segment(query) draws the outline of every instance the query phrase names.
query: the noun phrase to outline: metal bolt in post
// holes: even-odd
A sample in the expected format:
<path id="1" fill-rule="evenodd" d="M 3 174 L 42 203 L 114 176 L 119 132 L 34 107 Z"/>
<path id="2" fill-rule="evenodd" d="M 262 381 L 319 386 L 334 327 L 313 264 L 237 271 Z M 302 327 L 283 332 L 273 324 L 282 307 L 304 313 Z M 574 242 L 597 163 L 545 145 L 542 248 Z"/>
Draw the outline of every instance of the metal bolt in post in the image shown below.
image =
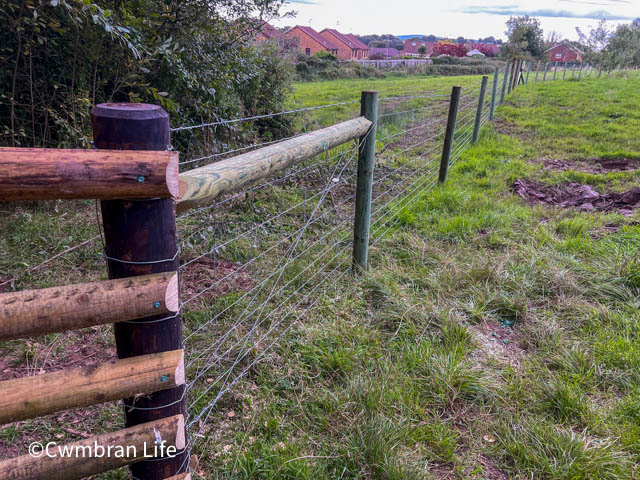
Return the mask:
<path id="1" fill-rule="evenodd" d="M 505 66 L 505 71 L 504 75 L 502 88 L 501 92 L 500 103 L 501 105 L 504 101 L 506 92 L 509 73 L 509 62 L 507 62 Z"/>
<path id="2" fill-rule="evenodd" d="M 476 114 L 473 134 L 472 139 L 472 143 L 476 143 L 478 139 L 481 123 L 484 102 L 486 93 L 486 89 L 488 84 L 488 76 L 483 76 L 482 78 L 480 91 Z"/>
<path id="3" fill-rule="evenodd" d="M 115 279 L 157 273 L 178 271 L 179 265 L 174 199 L 116 200 L 101 201 L 101 208 L 109 279 Z M 153 105 L 116 103 L 98 105 L 91 112 L 94 141 L 96 148 L 118 150 L 166 150 L 170 142 L 169 116 L 161 107 Z M 167 319 L 160 315 L 127 322 L 115 323 L 114 328 L 118 357 L 122 359 L 137 356 L 182 349 L 182 326 L 180 314 Z M 125 423 L 128 427 L 180 414 L 185 415 L 186 411 L 185 387 L 181 386 L 148 395 L 125 399 Z M 170 458 L 145 460 L 131 465 L 131 472 L 134 478 L 149 480 L 164 479 L 187 470 L 187 451 Z"/>
<path id="4" fill-rule="evenodd" d="M 451 153 L 454 141 L 457 118 L 461 90 L 461 86 L 454 86 L 452 89 L 450 105 L 444 143 L 439 173 L 439 182 L 442 183 L 446 182 L 450 160 Z"/>
<path id="5" fill-rule="evenodd" d="M 494 119 L 496 104 L 497 96 L 497 89 L 499 77 L 499 68 L 495 68 L 492 90 L 491 104 L 490 106 L 489 121 Z"/>
<path id="6" fill-rule="evenodd" d="M 357 183 L 355 209 L 353 250 L 353 264 L 354 270 L 368 270 L 368 253 L 370 230 L 371 205 L 376 142 L 376 136 L 378 112 L 378 92 L 372 91 L 363 91 L 361 98 L 361 115 L 371 121 L 372 125 L 369 131 L 360 141 L 357 172 Z"/>

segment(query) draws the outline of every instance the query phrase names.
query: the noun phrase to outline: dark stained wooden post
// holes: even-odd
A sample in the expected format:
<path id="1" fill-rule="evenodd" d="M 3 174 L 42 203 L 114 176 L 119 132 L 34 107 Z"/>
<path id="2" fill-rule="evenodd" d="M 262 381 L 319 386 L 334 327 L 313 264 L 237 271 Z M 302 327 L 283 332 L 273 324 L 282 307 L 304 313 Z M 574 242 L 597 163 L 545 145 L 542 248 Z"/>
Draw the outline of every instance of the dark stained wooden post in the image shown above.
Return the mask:
<path id="1" fill-rule="evenodd" d="M 491 104 L 490 107 L 489 119 L 491 122 L 494 118 L 495 114 L 496 103 L 497 97 L 497 91 L 499 76 L 499 68 L 495 68 L 492 90 Z"/>
<path id="2" fill-rule="evenodd" d="M 356 271 L 368 269 L 368 255 L 373 177 L 376 146 L 376 138 L 378 111 L 378 91 L 363 91 L 361 98 L 361 115 L 372 122 L 369 132 L 363 136 L 360 140 L 357 175 L 357 183 L 355 207 L 353 253 L 353 266 Z"/>
<path id="3" fill-rule="evenodd" d="M 177 271 L 179 263 L 174 200 L 169 198 L 144 200 L 110 200 L 101 202 L 107 266 L 110 279 Z M 167 150 L 170 142 L 169 116 L 160 106 L 141 104 L 101 104 L 94 108 L 91 113 L 95 147 L 99 149 L 156 150 Z M 172 315 L 159 315 L 128 322 L 116 323 L 114 329 L 118 356 L 122 359 L 142 355 L 183 349 L 181 318 L 179 312 Z M 181 386 L 142 397 L 125 399 L 125 414 L 127 427 L 181 414 L 185 415 L 186 408 L 185 387 Z M 187 471 L 186 451 L 174 457 L 160 460 L 152 459 L 133 464 L 130 469 L 134 477 L 143 480 L 160 480 Z M 144 176 L 138 179 L 144 183 Z"/>
<path id="4" fill-rule="evenodd" d="M 476 143 L 478 139 L 480 129 L 484 103 L 486 93 L 486 89 L 488 84 L 488 76 L 483 76 L 482 78 L 480 91 L 475 120 L 473 134 L 472 139 L 472 143 Z"/>
<path id="5" fill-rule="evenodd" d="M 461 90 L 461 86 L 453 86 L 452 91 L 445 137 L 439 173 L 439 182 L 442 183 L 446 182 L 450 160 L 450 157 L 454 141 L 457 118 Z"/>

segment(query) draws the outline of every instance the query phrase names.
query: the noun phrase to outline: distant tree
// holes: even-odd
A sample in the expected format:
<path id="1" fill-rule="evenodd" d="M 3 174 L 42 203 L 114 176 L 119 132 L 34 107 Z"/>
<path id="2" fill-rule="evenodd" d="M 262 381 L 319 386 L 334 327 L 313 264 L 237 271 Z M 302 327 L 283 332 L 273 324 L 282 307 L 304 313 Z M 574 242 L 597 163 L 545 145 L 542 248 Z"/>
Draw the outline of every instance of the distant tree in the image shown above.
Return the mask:
<path id="1" fill-rule="evenodd" d="M 617 68 L 632 67 L 636 67 L 640 66 L 640 19 L 636 19 L 630 24 L 619 25 L 614 32 L 608 39 L 608 41 L 601 53 L 600 62 L 600 67 L 610 70 Z"/>
<path id="2" fill-rule="evenodd" d="M 563 38 L 561 34 L 555 31 L 552 31 L 547 34 L 544 46 L 545 51 L 550 48 L 561 42 Z"/>
<path id="3" fill-rule="evenodd" d="M 503 50 L 503 54 L 511 58 L 525 58 L 529 57 L 538 58 L 542 58 L 544 51 L 544 41 L 543 32 L 538 19 L 526 15 L 521 17 L 512 17 L 506 22 L 508 41 Z"/>
<path id="4" fill-rule="evenodd" d="M 427 50 L 426 46 L 422 45 L 418 48 L 418 53 L 422 55 L 426 55 L 427 54 Z"/>
<path id="5" fill-rule="evenodd" d="M 468 50 L 463 44 L 455 44 L 447 42 L 438 42 L 434 47 L 433 54 L 434 56 L 447 55 L 454 57 L 465 57 Z"/>
<path id="6" fill-rule="evenodd" d="M 424 36 L 426 42 L 435 42 L 437 41 L 437 37 L 434 35 L 429 35 L 425 37 Z"/>
<path id="7" fill-rule="evenodd" d="M 480 43 L 495 44 L 496 42 L 495 38 L 492 36 L 490 36 L 483 39 L 479 39 Z"/>
<path id="8" fill-rule="evenodd" d="M 464 44 L 465 42 L 465 37 L 459 36 L 456 40 L 458 44 Z"/>
<path id="9" fill-rule="evenodd" d="M 475 48 L 482 53 L 487 57 L 495 57 L 499 51 L 497 52 L 488 45 L 484 44 L 479 44 L 481 45 L 476 45 Z"/>
<path id="10" fill-rule="evenodd" d="M 585 53 L 584 58 L 587 62 L 598 65 L 602 65 L 604 63 L 606 55 L 604 51 L 613 33 L 613 29 L 608 26 L 606 20 L 601 20 L 596 28 L 592 28 L 588 33 L 584 33 L 579 27 L 575 27 L 579 38 L 580 47 Z"/>

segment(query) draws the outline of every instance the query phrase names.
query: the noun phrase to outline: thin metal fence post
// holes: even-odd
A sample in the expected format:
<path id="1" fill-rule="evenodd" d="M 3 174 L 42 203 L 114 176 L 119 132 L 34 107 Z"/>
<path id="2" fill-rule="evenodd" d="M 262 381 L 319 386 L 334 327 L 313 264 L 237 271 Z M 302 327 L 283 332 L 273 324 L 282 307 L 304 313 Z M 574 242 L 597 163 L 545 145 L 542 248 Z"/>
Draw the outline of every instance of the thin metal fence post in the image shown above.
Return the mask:
<path id="1" fill-rule="evenodd" d="M 525 84 L 528 84 L 529 82 L 529 78 L 532 68 L 532 61 L 529 61 L 528 63 L 528 67 L 526 77 Z"/>
<path id="2" fill-rule="evenodd" d="M 497 96 L 497 89 L 499 78 L 499 68 L 495 68 L 492 90 L 491 104 L 490 106 L 489 121 L 494 119 L 496 104 Z"/>
<path id="3" fill-rule="evenodd" d="M 368 256 L 373 179 L 376 145 L 376 139 L 378 112 L 378 91 L 363 91 L 361 98 L 361 115 L 371 121 L 372 125 L 368 133 L 360 139 L 360 145 L 358 155 L 357 180 L 355 208 L 353 250 L 353 267 L 355 271 L 368 270 Z"/>
<path id="4" fill-rule="evenodd" d="M 447 179 L 451 153 L 454 141 L 459 102 L 461 91 L 461 86 L 454 86 L 452 89 L 450 105 L 442 155 L 439 173 L 439 182 L 444 183 Z"/>
<path id="5" fill-rule="evenodd" d="M 486 89 L 488 84 L 488 76 L 483 76 L 482 78 L 481 85 L 478 102 L 476 114 L 473 134 L 472 143 L 476 143 L 478 139 L 481 123 L 484 102 L 486 93 Z"/>
<path id="6" fill-rule="evenodd" d="M 155 199 L 125 200 L 105 200 L 100 203 L 103 226 L 104 250 L 110 280 L 143 275 L 178 271 L 180 262 L 175 213 L 175 200 L 168 198 Z M 123 150 L 166 150 L 170 144 L 170 128 L 168 115 L 160 106 L 136 103 L 126 104 L 100 104 L 92 110 L 91 115 L 95 146 L 100 149 Z M 183 349 L 181 317 L 179 313 L 174 316 L 157 315 L 129 322 L 120 322 L 113 325 L 117 351 L 119 359 Z M 185 385 L 156 393 L 124 400 L 125 425 L 128 427 L 181 414 L 186 417 Z M 188 467 L 188 450 L 171 457 L 148 459 L 131 465 L 130 470 L 133 478 L 149 480 L 160 480 L 185 472 Z"/>
<path id="7" fill-rule="evenodd" d="M 501 105 L 504 101 L 506 92 L 509 73 L 509 62 L 507 62 L 505 66 L 505 71 L 504 75 L 503 82 L 500 99 L 500 103 Z"/>

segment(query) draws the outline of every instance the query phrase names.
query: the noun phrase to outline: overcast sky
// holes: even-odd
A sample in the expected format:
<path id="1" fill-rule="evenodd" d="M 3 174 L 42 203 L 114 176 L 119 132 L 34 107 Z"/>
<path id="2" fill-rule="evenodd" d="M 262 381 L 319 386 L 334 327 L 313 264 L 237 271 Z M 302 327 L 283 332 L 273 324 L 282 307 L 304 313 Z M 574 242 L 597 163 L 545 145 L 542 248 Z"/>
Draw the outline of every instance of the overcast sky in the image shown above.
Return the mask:
<path id="1" fill-rule="evenodd" d="M 372 34 L 391 33 L 397 35 L 422 34 L 433 34 L 438 36 L 475 38 L 491 36 L 504 39 L 505 23 L 509 16 L 519 16 L 527 14 L 539 18 L 546 35 L 553 30 L 568 39 L 577 39 L 575 27 L 587 28 L 596 25 L 599 19 L 605 18 L 613 24 L 628 23 L 640 15 L 640 0 L 522 0 L 518 2 L 511 0 L 437 0 L 290 0 L 287 9 L 298 11 L 297 17 L 274 22 L 277 26 L 307 25 L 319 30 L 326 28 L 337 28 L 345 33 Z"/>

